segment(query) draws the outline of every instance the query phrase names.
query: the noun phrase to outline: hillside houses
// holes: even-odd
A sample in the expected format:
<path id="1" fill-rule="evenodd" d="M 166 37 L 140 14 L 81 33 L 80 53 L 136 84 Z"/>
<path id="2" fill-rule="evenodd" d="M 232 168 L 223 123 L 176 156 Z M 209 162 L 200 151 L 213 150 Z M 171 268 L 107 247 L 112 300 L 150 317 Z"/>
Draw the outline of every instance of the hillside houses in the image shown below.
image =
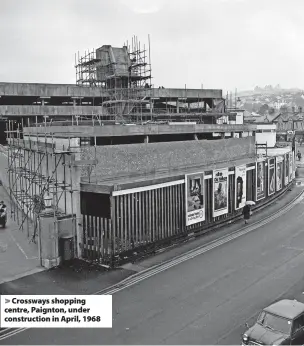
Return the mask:
<path id="1" fill-rule="evenodd" d="M 301 107 L 300 106 L 298 111 L 292 111 L 282 112 L 273 119 L 272 121 L 276 124 L 277 128 L 277 132 L 282 132 L 294 130 L 295 131 L 300 130 L 304 130 L 304 114 Z"/>
<path id="2" fill-rule="evenodd" d="M 297 131 L 298 130 L 304 130 L 304 114 L 300 106 L 297 110 L 294 106 L 291 112 L 287 108 L 279 111 L 276 111 L 272 114 L 267 114 L 258 116 L 254 116 L 247 111 L 244 117 L 244 123 L 272 123 L 276 124 L 277 132 L 284 132 L 293 130 Z"/>

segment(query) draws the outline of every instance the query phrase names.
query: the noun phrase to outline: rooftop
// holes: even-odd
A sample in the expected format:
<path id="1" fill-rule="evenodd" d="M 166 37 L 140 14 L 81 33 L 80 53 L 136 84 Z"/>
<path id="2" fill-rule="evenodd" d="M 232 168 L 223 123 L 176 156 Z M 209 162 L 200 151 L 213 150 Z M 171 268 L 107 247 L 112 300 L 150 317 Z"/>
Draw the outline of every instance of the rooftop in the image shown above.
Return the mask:
<path id="1" fill-rule="evenodd" d="M 72 84 L 61 84 L 39 83 L 20 83 L 0 82 L 0 96 L 14 97 L 64 97 L 83 97 L 96 98 L 98 97 L 105 98 L 109 97 L 109 93 L 105 88 L 99 87 L 83 87 Z M 182 98 L 188 102 L 191 101 L 196 101 L 203 99 L 217 99 L 222 100 L 222 89 L 196 89 L 174 88 L 166 88 L 162 89 L 156 88 L 142 89 L 143 96 L 169 100 L 174 100 Z"/>
<path id="2" fill-rule="evenodd" d="M 24 128 L 24 134 L 38 135 L 42 135 L 54 133 L 56 137 L 65 136 L 70 137 L 68 136 L 82 137 L 86 136 L 91 137 L 97 136 L 98 137 L 109 136 L 113 137 L 118 136 L 155 135 L 159 135 L 195 133 L 231 132 L 256 131 L 256 125 L 246 124 L 234 125 L 220 124 L 195 124 L 186 122 L 182 124 L 180 123 L 168 125 L 169 124 L 157 124 L 135 125 L 131 126 L 115 125 L 99 126 L 96 121 L 96 126 L 49 126 L 33 127 Z"/>
<path id="3" fill-rule="evenodd" d="M 263 310 L 272 314 L 286 318 L 291 320 L 295 318 L 299 315 L 304 312 L 304 304 L 295 300 L 289 300 L 287 299 L 276 302 Z"/>

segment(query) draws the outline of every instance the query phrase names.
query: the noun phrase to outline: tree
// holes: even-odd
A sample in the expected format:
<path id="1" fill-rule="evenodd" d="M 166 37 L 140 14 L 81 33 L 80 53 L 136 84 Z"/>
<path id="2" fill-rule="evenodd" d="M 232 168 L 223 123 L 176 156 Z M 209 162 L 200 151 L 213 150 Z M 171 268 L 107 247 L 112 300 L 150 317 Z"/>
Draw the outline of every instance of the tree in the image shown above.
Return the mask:
<path id="1" fill-rule="evenodd" d="M 267 104 L 263 104 L 260 108 L 258 112 L 260 115 L 264 115 L 268 113 L 269 107 Z"/>
<path id="2" fill-rule="evenodd" d="M 269 107 L 268 110 L 269 115 L 274 114 L 275 113 L 275 109 L 273 107 Z"/>

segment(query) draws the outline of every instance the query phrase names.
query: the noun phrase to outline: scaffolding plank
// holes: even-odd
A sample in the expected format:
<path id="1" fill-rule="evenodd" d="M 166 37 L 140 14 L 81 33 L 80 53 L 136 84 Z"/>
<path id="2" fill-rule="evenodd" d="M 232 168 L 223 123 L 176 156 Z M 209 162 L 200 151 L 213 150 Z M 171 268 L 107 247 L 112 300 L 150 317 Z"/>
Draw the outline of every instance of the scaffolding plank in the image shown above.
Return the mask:
<path id="1" fill-rule="evenodd" d="M 88 166 L 92 165 L 96 165 L 98 162 L 98 160 L 76 160 L 78 161 L 73 161 L 72 164 L 72 166 L 84 166 L 88 165 Z"/>

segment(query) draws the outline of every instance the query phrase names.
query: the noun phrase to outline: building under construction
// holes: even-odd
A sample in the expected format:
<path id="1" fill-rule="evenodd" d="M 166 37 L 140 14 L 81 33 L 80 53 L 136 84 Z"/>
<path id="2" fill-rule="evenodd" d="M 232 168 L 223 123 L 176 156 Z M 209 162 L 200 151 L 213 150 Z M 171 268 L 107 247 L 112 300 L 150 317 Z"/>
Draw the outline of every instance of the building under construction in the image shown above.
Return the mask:
<path id="1" fill-rule="evenodd" d="M 8 187 L 12 202 L 11 215 L 34 242 L 39 242 L 40 255 L 48 266 L 57 265 L 61 255 L 58 246 L 58 238 L 70 239 L 72 257 L 82 257 L 102 263 L 112 265 L 131 253 L 163 241 L 167 241 L 192 229 L 186 227 L 184 213 L 184 174 L 200 170 L 207 171 L 220 166 L 228 160 L 230 165 L 237 159 L 250 166 L 255 156 L 254 136 L 256 125 L 243 125 L 242 114 L 236 111 L 227 112 L 221 90 L 154 87 L 152 80 L 150 52 L 150 44 L 142 46 L 135 36 L 120 49 L 108 45 L 75 57 L 76 85 L 0 83 L 0 115 L 6 122 L 7 148 L 7 162 L 0 165 L 7 167 L 7 174 L 2 174 L 2 183 Z M 214 221 L 210 213 L 208 223 Z"/>
<path id="2" fill-rule="evenodd" d="M 231 112 L 225 114 L 225 101 L 222 96 L 222 90 L 204 89 L 189 89 L 185 86 L 181 89 L 176 89 L 157 87 L 153 84 L 150 54 L 150 39 L 147 46 L 141 44 L 135 36 L 129 45 L 128 41 L 122 48 L 116 48 L 109 45 L 105 45 L 95 50 L 89 51 L 80 56 L 78 52 L 75 56 L 76 85 L 41 84 L 19 83 L 0 83 L 0 119 L 14 119 L 21 127 L 43 122 L 65 121 L 67 123 L 73 123 L 99 121 L 105 124 L 118 124 L 170 121 L 195 121 L 199 123 L 217 124 L 219 118 L 229 117 L 230 121 L 235 121 L 235 115 Z"/>

